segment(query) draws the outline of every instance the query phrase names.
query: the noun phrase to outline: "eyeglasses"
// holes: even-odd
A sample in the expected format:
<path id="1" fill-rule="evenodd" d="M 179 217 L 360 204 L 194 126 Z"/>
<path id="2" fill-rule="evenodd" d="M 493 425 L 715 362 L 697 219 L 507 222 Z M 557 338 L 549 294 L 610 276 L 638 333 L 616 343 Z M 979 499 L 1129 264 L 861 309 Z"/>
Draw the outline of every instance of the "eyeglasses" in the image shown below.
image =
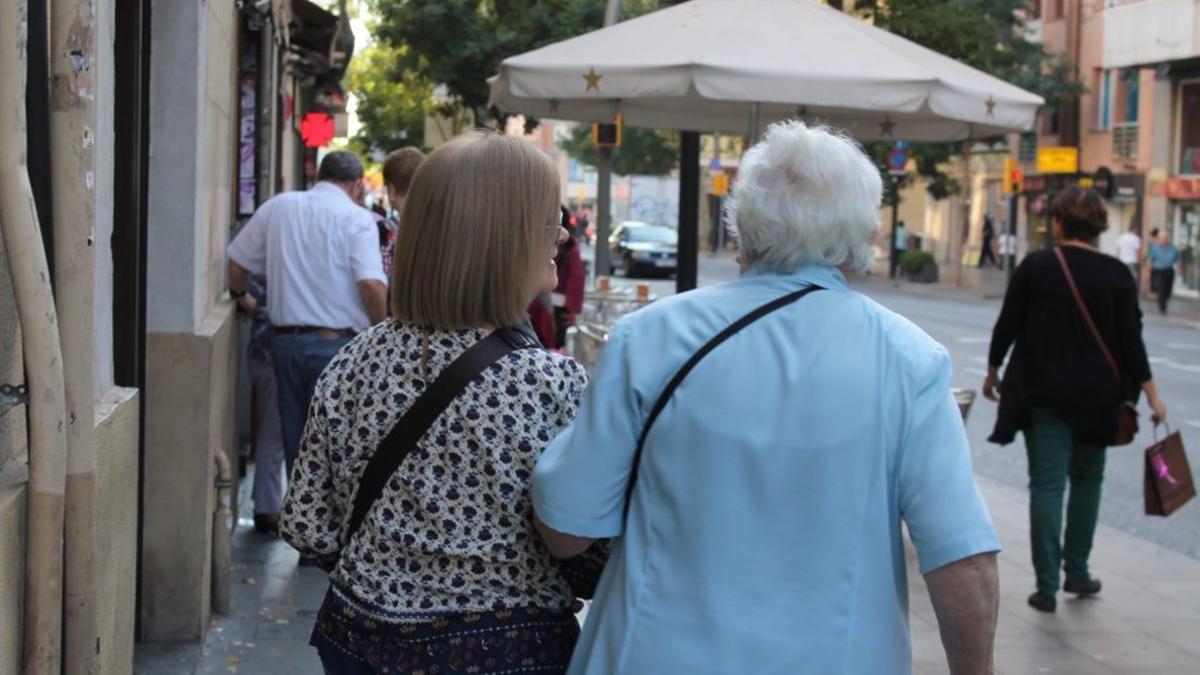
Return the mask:
<path id="1" fill-rule="evenodd" d="M 567 242 L 570 238 L 570 232 L 560 224 L 560 220 L 556 218 L 555 223 L 545 226 L 548 236 L 552 233 L 554 234 L 556 246 Z"/>

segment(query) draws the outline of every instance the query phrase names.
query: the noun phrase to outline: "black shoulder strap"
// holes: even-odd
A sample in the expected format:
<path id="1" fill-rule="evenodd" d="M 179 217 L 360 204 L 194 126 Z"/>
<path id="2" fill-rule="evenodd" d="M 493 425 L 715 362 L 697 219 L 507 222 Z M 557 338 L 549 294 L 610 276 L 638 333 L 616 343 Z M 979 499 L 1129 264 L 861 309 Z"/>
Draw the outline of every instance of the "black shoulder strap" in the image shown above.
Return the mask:
<path id="1" fill-rule="evenodd" d="M 653 424 L 666 406 L 677 388 L 696 365 L 718 346 L 751 324 L 773 312 L 796 302 L 812 292 L 822 290 L 821 286 L 811 285 L 779 298 L 759 307 L 726 328 L 701 347 L 675 374 L 659 397 L 654 405 L 638 440 L 625 495 L 624 512 L 627 517 L 636 482 L 645 443 Z"/>
<path id="2" fill-rule="evenodd" d="M 469 348 L 444 370 L 396 423 L 379 445 L 367 464 L 361 477 L 347 531 L 343 541 L 346 545 L 359 529 L 369 510 L 378 499 L 388 481 L 438 417 L 473 379 L 498 360 L 516 350 L 540 347 L 538 343 L 517 329 L 501 327 Z"/>

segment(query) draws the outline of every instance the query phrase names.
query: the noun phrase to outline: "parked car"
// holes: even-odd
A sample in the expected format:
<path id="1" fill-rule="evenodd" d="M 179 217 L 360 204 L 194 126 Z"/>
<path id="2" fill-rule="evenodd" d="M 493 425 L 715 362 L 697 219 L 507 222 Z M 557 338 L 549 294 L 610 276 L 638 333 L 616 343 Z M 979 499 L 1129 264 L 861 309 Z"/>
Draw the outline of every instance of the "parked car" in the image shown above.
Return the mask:
<path id="1" fill-rule="evenodd" d="M 610 258 L 614 265 L 620 268 L 627 277 L 655 275 L 670 275 L 676 273 L 678 238 L 677 232 L 672 228 L 633 221 L 627 221 L 619 225 L 609 238 Z"/>

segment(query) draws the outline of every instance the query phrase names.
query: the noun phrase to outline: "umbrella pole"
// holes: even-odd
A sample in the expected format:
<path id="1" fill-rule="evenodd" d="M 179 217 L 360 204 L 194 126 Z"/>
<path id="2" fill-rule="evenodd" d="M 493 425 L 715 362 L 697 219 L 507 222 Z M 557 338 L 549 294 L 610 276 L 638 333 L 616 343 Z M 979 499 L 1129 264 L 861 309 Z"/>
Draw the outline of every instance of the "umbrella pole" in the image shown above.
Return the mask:
<path id="1" fill-rule="evenodd" d="M 609 237 L 611 222 L 611 205 L 612 149 L 608 148 L 598 148 L 597 174 L 598 172 L 597 189 L 594 255 L 595 276 L 607 276 L 612 274 L 609 244 Z"/>
<path id="2" fill-rule="evenodd" d="M 680 159 L 679 198 L 677 292 L 685 292 L 696 288 L 698 279 L 699 234 L 700 134 L 694 131 L 682 131 L 680 135 L 681 150 Z"/>
<path id="3" fill-rule="evenodd" d="M 612 274 L 609 244 L 609 237 L 611 222 L 611 189 L 613 154 L 613 148 L 601 147 L 596 149 L 598 157 L 597 166 L 598 179 L 597 190 L 594 252 L 594 276 L 607 276 Z M 620 0 L 608 0 L 604 20 L 605 28 L 619 22 Z M 629 271 L 627 268 L 625 272 L 627 276 Z"/>

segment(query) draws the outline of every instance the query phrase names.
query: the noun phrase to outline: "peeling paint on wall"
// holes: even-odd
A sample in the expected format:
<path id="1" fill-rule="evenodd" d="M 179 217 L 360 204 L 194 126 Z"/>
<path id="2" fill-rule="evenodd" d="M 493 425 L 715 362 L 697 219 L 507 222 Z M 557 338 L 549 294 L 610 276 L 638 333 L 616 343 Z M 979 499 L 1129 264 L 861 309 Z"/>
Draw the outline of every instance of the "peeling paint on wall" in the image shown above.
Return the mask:
<path id="1" fill-rule="evenodd" d="M 95 42 L 94 38 L 95 20 L 95 9 L 93 1 L 79 4 L 67 34 L 65 44 L 58 48 L 64 50 L 61 54 L 69 66 L 69 72 L 63 74 L 69 77 L 68 86 L 71 94 L 80 99 L 94 101 L 94 86 L 93 67 L 95 63 Z"/>
<path id="2" fill-rule="evenodd" d="M 93 171 L 88 171 L 85 175 L 85 181 L 87 189 L 90 191 L 94 190 L 95 182 L 95 175 Z"/>
<path id="3" fill-rule="evenodd" d="M 91 128 L 85 126 L 82 133 L 82 141 L 84 149 L 89 149 L 93 147 L 95 143 L 95 138 Z"/>
<path id="4" fill-rule="evenodd" d="M 18 14 L 16 24 L 18 38 L 17 43 L 17 55 L 18 63 L 25 64 L 27 55 L 27 32 L 28 26 L 27 9 L 27 3 L 21 2 L 17 2 L 17 9 Z"/>

